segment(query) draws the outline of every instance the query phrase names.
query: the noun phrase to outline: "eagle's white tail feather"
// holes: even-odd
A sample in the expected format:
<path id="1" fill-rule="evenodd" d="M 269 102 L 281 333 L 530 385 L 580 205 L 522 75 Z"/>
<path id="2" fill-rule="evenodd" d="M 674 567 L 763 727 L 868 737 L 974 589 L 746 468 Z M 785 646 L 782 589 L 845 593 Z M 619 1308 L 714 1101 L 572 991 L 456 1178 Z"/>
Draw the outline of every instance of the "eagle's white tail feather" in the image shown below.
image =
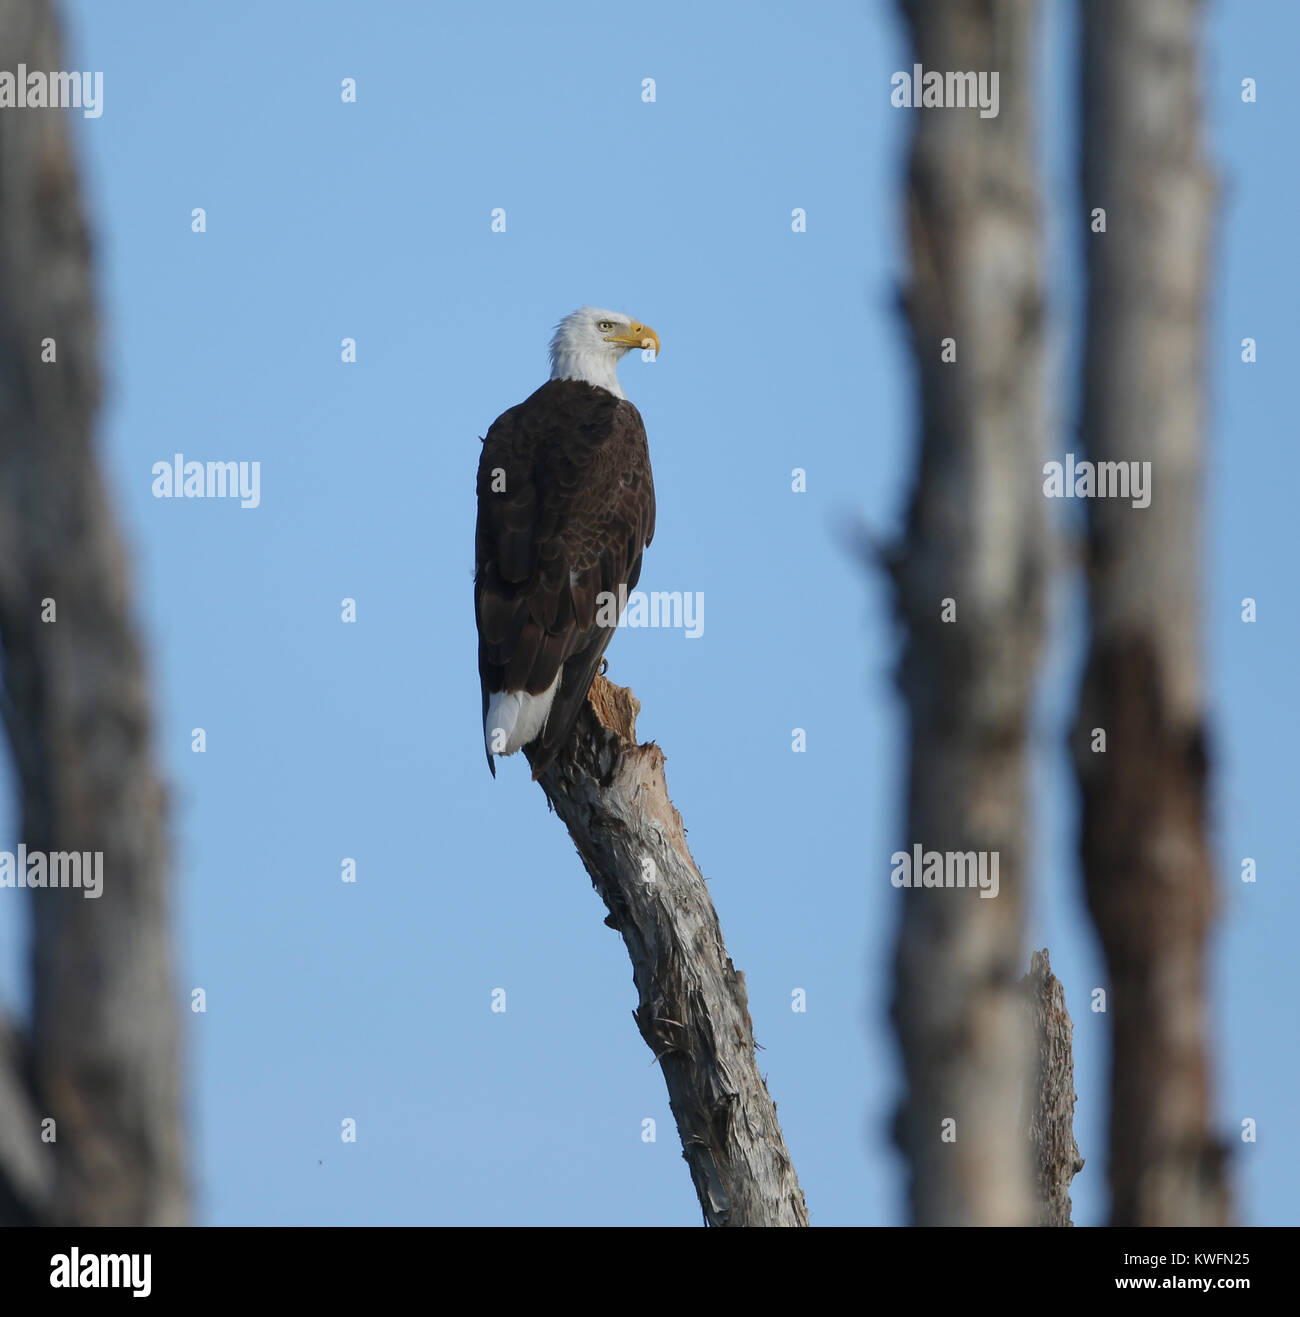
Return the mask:
<path id="1" fill-rule="evenodd" d="M 538 696 L 520 692 L 497 692 L 489 694 L 489 704 L 484 723 L 485 743 L 489 754 L 508 755 L 516 752 L 540 735 L 544 727 L 560 682 L 561 671 L 549 688 Z"/>

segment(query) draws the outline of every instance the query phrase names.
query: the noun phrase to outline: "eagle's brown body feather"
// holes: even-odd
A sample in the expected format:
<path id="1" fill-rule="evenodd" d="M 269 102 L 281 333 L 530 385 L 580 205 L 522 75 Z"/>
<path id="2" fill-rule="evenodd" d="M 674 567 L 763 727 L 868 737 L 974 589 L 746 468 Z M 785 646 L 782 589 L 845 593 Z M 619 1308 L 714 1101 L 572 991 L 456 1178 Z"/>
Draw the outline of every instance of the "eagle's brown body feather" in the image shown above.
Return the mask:
<path id="1" fill-rule="evenodd" d="M 498 417 L 484 441 L 478 472 L 475 597 L 484 716 L 493 692 L 520 691 L 539 696 L 564 672 L 544 729 L 534 745 L 534 776 L 538 775 L 566 740 L 615 628 L 598 622 L 601 597 L 619 599 L 620 586 L 630 592 L 639 578 L 643 552 L 654 533 L 655 501 L 645 428 L 636 406 L 606 390 L 577 380 L 550 380 L 520 404 Z"/>

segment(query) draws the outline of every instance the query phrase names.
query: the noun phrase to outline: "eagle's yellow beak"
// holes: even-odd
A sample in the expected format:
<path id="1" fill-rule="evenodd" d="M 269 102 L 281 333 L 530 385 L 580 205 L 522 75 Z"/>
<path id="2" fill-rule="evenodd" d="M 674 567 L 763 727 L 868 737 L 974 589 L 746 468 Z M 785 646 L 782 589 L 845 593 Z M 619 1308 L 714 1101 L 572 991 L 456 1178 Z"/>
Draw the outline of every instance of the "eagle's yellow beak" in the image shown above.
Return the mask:
<path id="1" fill-rule="evenodd" d="M 632 348 L 653 349 L 657 357 L 661 348 L 658 334 L 650 327 L 634 322 L 625 332 L 606 336 L 605 341 L 624 345 Z"/>

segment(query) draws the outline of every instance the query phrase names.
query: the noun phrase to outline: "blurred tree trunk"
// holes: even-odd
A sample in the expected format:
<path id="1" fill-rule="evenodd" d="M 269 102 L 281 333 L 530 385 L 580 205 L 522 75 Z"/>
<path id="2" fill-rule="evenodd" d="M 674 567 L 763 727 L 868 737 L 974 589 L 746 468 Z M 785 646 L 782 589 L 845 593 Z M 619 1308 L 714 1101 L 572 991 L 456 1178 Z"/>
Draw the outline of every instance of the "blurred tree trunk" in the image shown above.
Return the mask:
<path id="1" fill-rule="evenodd" d="M 1211 1111 L 1205 988 L 1206 941 L 1214 906 L 1212 864 L 1206 833 L 1206 753 L 1200 649 L 1201 489 L 1205 299 L 1214 187 L 1203 153 L 1199 89 L 1199 4 L 1194 0 L 1089 0 L 1083 6 L 1083 202 L 1093 221 L 1087 241 L 1088 305 L 1082 432 L 1089 460 L 1150 463 L 1149 507 L 1120 498 L 1088 498 L 1090 646 L 1073 741 L 1083 803 L 1082 852 L 1088 903 L 1107 958 L 1113 1040 L 1109 1153 L 1114 1225 L 1223 1224 L 1228 1214 L 1220 1151 L 1207 1134 Z M 1096 230 L 1096 209 L 1104 210 L 1104 233 Z"/>
<path id="2" fill-rule="evenodd" d="M 1041 478 L 1044 426 L 1041 243 L 1029 96 L 1035 5 L 1026 0 L 902 0 L 916 60 L 928 71 L 999 71 L 1000 113 L 984 119 L 975 108 L 913 109 L 908 187 L 911 281 L 905 297 L 920 382 L 920 459 L 905 541 L 893 564 L 905 643 L 898 674 L 911 720 L 906 842 L 935 852 L 991 852 L 999 858 L 1000 892 L 993 900 L 968 889 L 900 890 L 893 1010 L 908 1086 L 896 1120 L 896 1138 L 909 1164 L 911 1219 L 921 1225 L 1029 1224 L 1034 1218 L 1028 1143 L 1017 1116 L 1030 1053 L 1019 981 L 1027 858 L 1026 754 L 1036 670 L 1043 639 L 1048 546 Z M 943 341 L 952 340 L 956 361 L 943 361 Z"/>
<path id="3" fill-rule="evenodd" d="M 33 917 L 32 1016 L 27 1030 L 0 1021 L 0 1219 L 8 1223 L 183 1224 L 187 1215 L 178 1056 L 179 1027 L 168 940 L 164 796 L 153 761 L 147 684 L 130 610 L 124 553 L 103 488 L 91 437 L 100 389 L 89 245 L 68 138 L 75 110 L 12 108 L 0 111 L 0 646 L 3 658 L 3 710 L 20 789 L 22 838 L 29 850 L 103 852 L 103 888 L 96 900 L 75 889 L 0 892 L 7 916 L 29 902 Z M 0 44 L 7 68 L 66 69 L 49 0 L 0 0 Z M 55 361 L 41 360 L 47 339 L 54 344 Z"/>

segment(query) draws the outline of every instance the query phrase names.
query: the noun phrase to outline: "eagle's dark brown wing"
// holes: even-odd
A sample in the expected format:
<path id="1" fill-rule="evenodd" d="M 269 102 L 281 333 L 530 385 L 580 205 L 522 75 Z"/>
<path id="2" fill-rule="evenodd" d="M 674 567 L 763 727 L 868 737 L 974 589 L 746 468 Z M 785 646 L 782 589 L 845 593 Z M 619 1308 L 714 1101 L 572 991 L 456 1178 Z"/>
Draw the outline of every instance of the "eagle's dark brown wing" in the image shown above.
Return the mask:
<path id="1" fill-rule="evenodd" d="M 631 591 L 639 578 L 643 550 L 654 534 L 655 502 L 645 429 L 636 407 L 606 390 L 575 380 L 551 381 L 496 420 L 485 439 L 478 472 L 475 594 L 484 717 L 491 693 L 501 691 L 546 692 L 563 666 L 563 675 L 541 737 L 534 744 L 534 777 L 538 776 L 567 739 L 615 626 L 598 624 L 601 595 L 618 600 L 620 587 Z"/>

